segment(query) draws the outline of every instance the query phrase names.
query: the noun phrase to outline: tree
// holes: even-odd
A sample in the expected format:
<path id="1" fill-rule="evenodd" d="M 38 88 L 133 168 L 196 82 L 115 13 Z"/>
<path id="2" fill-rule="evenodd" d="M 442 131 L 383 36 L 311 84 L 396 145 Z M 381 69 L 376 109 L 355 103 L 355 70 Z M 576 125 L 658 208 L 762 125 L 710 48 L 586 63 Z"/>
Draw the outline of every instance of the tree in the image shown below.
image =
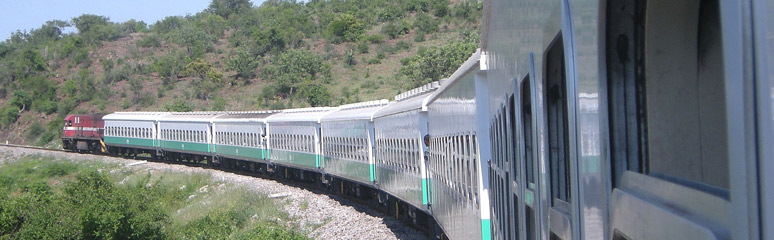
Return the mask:
<path id="1" fill-rule="evenodd" d="M 207 10 L 209 12 L 220 16 L 224 18 L 229 18 L 233 14 L 237 14 L 243 12 L 248 9 L 252 8 L 252 3 L 248 0 L 213 0 L 210 4 Z"/>
<path id="2" fill-rule="evenodd" d="M 247 50 L 243 48 L 239 48 L 236 53 L 226 60 L 226 69 L 229 70 L 236 71 L 236 77 L 238 78 L 247 79 L 251 78 L 255 75 L 254 71 L 257 67 L 259 63 L 259 59 L 257 56 L 253 55 Z"/>
<path id="3" fill-rule="evenodd" d="M 193 109 L 185 100 L 181 99 L 174 101 L 173 103 L 164 105 L 164 107 L 165 111 L 174 112 L 189 112 L 193 111 Z"/>
<path id="4" fill-rule="evenodd" d="M 330 66 L 326 65 L 322 63 L 322 57 L 315 54 L 309 50 L 297 49 L 292 49 L 283 53 L 275 58 L 272 65 L 267 66 L 263 69 L 266 74 L 268 79 L 275 79 L 276 89 L 276 93 L 280 93 L 292 96 L 297 89 L 299 83 L 306 82 L 312 82 L 316 80 L 319 74 L 326 76 L 330 74 Z"/>
<path id="5" fill-rule="evenodd" d="M 118 37 L 117 29 L 111 25 L 114 25 L 110 22 L 108 17 L 89 14 L 84 14 L 80 16 L 72 19 L 73 22 L 78 30 L 80 36 L 84 38 L 88 44 L 98 43 L 98 42 L 106 40 L 113 40 Z"/>
<path id="6" fill-rule="evenodd" d="M 301 97 L 305 98 L 308 103 L 313 107 L 324 106 L 330 105 L 331 101 L 331 95 L 328 89 L 324 86 L 319 84 L 315 84 L 309 83 L 310 84 L 305 84 L 300 87 L 298 92 Z"/>
<path id="7" fill-rule="evenodd" d="M 22 53 L 18 55 L 17 60 L 13 63 L 15 63 L 15 67 L 14 74 L 17 79 L 25 78 L 36 73 L 46 71 L 47 68 L 45 60 L 43 59 L 37 51 L 28 48 L 22 51 Z"/>
<path id="8" fill-rule="evenodd" d="M 475 51 L 478 45 L 475 43 L 471 43 L 458 41 L 439 47 L 421 48 L 415 56 L 405 58 L 401 60 L 402 65 L 400 69 L 401 74 L 408 77 L 412 81 L 412 86 L 416 87 L 451 75 L 462 63 L 469 58 L 471 54 Z"/>
<path id="9" fill-rule="evenodd" d="M 349 42 L 356 42 L 365 31 L 365 25 L 355 17 L 350 14 L 341 14 L 332 20 L 328 25 L 326 29 L 330 39 L 334 42 L 339 42 L 338 39 Z"/>
<path id="10" fill-rule="evenodd" d="M 184 74 L 190 76 L 192 75 L 200 77 L 193 81 L 194 93 L 198 99 L 209 99 L 213 91 L 218 88 L 218 84 L 222 82 L 222 74 L 216 71 L 212 64 L 200 58 L 188 64 L 185 69 Z"/>

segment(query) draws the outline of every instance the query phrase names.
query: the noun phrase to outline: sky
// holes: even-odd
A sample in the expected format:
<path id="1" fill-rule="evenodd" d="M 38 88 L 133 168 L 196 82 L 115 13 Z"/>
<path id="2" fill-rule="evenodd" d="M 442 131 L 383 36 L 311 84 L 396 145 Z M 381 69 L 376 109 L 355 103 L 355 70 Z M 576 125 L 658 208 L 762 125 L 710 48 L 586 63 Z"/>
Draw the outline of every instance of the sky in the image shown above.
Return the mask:
<path id="1" fill-rule="evenodd" d="M 5 41 L 10 35 L 18 30 L 25 31 L 39 28 L 48 20 L 63 20 L 68 21 L 83 14 L 91 14 L 109 17 L 111 22 L 124 22 L 131 19 L 143 21 L 149 25 L 168 16 L 183 16 L 200 12 L 207 8 L 212 0 L 125 0 L 121 1 L 113 0 L 0 0 L 0 41 Z M 255 6 L 260 5 L 264 0 L 250 0 Z"/>

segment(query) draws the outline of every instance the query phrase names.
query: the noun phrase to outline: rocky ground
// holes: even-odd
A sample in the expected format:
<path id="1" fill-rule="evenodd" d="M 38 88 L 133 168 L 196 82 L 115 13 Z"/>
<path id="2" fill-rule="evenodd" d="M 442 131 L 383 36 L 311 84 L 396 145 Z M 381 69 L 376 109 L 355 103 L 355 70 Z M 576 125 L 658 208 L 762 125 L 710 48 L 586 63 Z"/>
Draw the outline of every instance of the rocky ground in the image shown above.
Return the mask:
<path id="1" fill-rule="evenodd" d="M 271 180 L 241 175 L 214 169 L 208 169 L 175 164 L 170 164 L 151 162 L 144 163 L 140 160 L 135 160 L 105 156 L 81 154 L 0 146 L 0 171 L 3 162 L 12 161 L 26 155 L 38 155 L 73 160 L 73 161 L 89 159 L 122 165 L 128 168 L 137 168 L 146 169 L 152 172 L 203 173 L 210 174 L 213 180 L 231 183 L 238 186 L 243 186 L 257 194 L 273 196 L 284 206 L 284 210 L 290 215 L 292 220 L 289 224 L 296 226 L 308 233 L 308 237 L 315 239 L 426 239 L 425 235 L 395 219 L 369 208 L 341 197 L 315 193 L 306 189 L 290 186 Z"/>

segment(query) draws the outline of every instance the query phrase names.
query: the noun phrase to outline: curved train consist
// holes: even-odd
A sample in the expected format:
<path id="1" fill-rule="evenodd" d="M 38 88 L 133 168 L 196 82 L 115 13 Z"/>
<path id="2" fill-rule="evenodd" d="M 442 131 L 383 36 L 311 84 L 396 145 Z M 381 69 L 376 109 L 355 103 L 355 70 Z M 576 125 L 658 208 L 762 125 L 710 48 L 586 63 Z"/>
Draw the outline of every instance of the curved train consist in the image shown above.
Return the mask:
<path id="1" fill-rule="evenodd" d="M 774 22 L 767 14 L 774 11 L 774 0 L 700 0 L 688 1 L 642 0 L 603 1 L 591 0 L 494 0 L 485 2 L 481 49 L 469 58 L 452 76 L 396 96 L 393 101 L 381 100 L 335 107 L 294 109 L 272 112 L 195 112 L 189 113 L 127 112 L 104 115 L 104 148 L 115 155 L 144 153 L 169 161 L 195 161 L 317 183 L 344 194 L 371 199 L 397 217 L 406 219 L 455 239 L 774 239 L 774 174 L 774 147 L 774 47 Z M 71 135 L 64 138 L 66 148 L 89 150 L 89 143 L 78 145 Z"/>

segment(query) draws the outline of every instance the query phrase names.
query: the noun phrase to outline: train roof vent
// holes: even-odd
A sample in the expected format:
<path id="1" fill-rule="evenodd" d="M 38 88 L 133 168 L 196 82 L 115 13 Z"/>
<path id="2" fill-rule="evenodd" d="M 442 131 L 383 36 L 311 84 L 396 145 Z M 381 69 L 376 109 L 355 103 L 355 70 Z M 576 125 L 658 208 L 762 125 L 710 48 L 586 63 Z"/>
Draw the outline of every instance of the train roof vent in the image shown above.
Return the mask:
<path id="1" fill-rule="evenodd" d="M 400 101 L 420 95 L 430 92 L 434 91 L 439 88 L 442 83 L 446 81 L 443 79 L 438 81 L 432 82 L 416 88 L 410 90 L 397 95 L 394 98 L 395 101 Z"/>
<path id="2" fill-rule="evenodd" d="M 336 109 L 335 107 L 313 107 L 311 108 L 307 108 L 287 109 L 281 111 L 284 113 L 294 113 L 313 112 L 321 112 L 328 111 Z"/>
<path id="3" fill-rule="evenodd" d="M 385 99 L 380 99 L 382 100 L 377 100 L 364 102 L 342 105 L 339 108 L 342 110 L 346 110 L 364 108 L 387 105 L 385 104 L 389 103 L 389 101 Z"/>
<path id="4" fill-rule="evenodd" d="M 168 114 L 168 112 L 115 112 L 111 114 L 120 115 L 149 115 L 147 116 L 159 115 Z"/>
<path id="5" fill-rule="evenodd" d="M 225 114 L 232 115 L 243 115 L 262 114 L 268 114 L 280 112 L 281 111 L 275 110 L 267 110 L 265 111 L 230 111 L 224 112 Z"/>
<path id="6" fill-rule="evenodd" d="M 223 114 L 226 112 L 208 111 L 195 111 L 193 112 L 170 112 L 171 115 L 184 116 L 198 116 L 217 115 Z"/>

